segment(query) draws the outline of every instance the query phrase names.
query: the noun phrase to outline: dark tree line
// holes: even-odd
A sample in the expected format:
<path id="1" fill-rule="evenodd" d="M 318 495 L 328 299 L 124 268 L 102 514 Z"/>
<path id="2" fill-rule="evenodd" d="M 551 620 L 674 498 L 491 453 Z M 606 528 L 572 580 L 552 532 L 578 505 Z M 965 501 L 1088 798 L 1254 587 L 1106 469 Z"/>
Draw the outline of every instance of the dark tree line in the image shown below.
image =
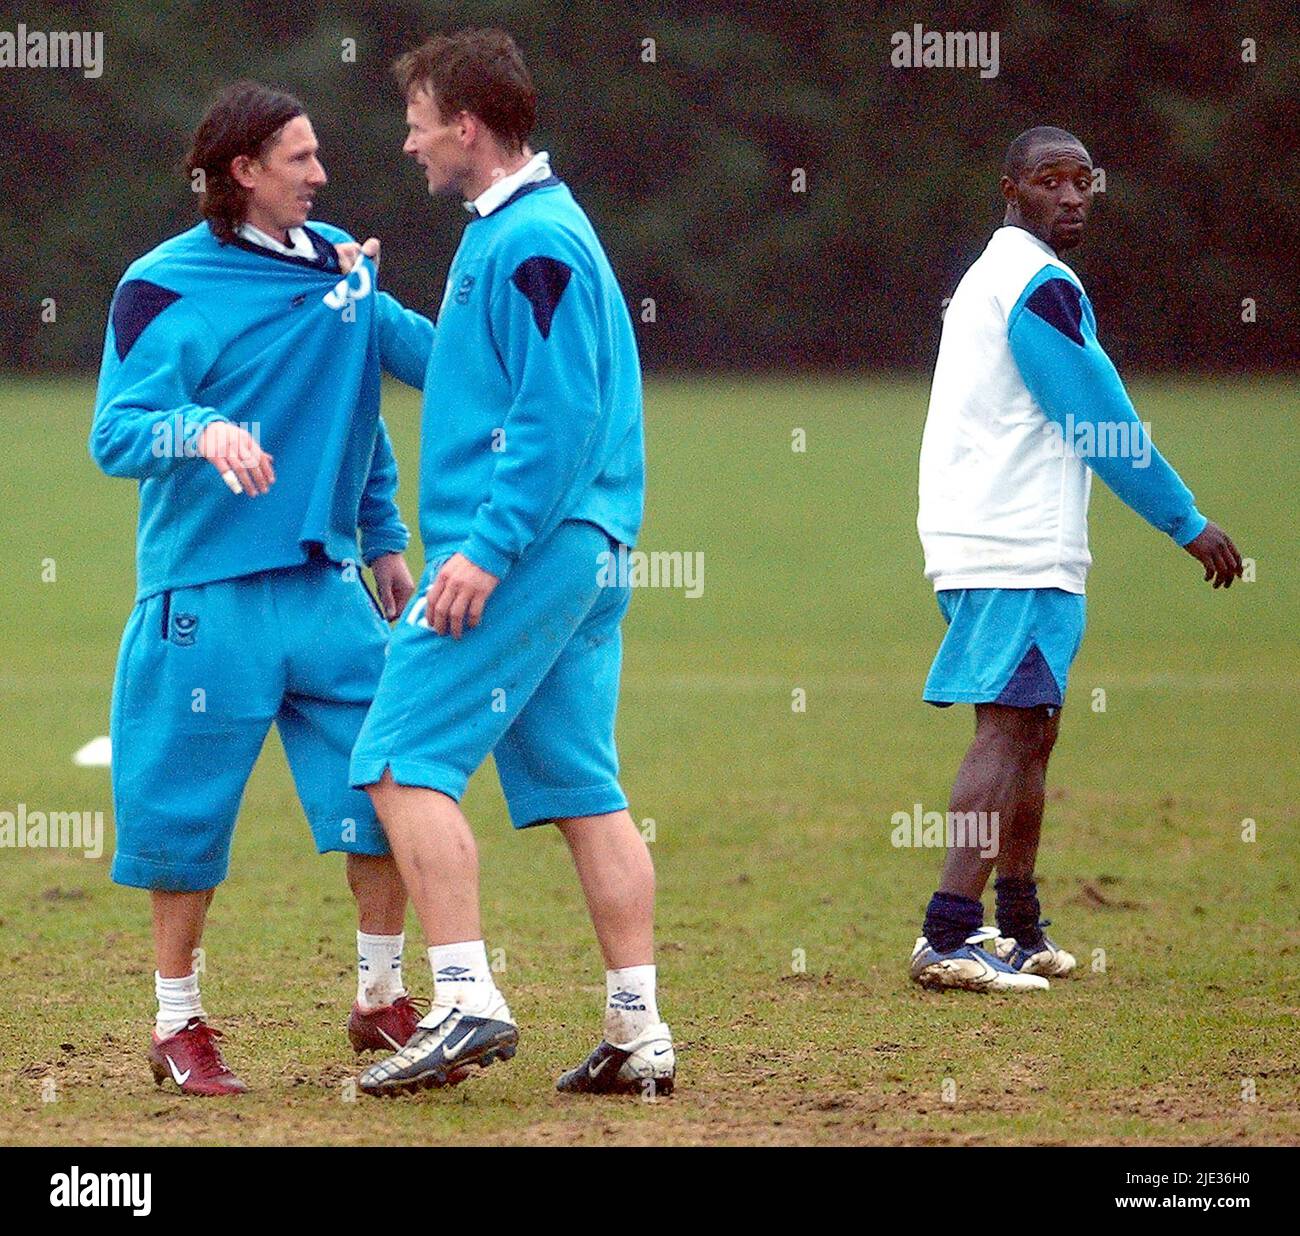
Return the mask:
<path id="1" fill-rule="evenodd" d="M 462 3 L 303 0 L 291 6 L 90 2 L 31 6 L 22 18 L 29 29 L 104 31 L 104 73 L 92 80 L 73 70 L 0 68 L 4 153 L 0 168 L 0 365 L 25 370 L 83 369 L 97 364 L 109 295 L 126 262 L 198 217 L 181 165 L 189 133 L 212 91 L 239 75 L 258 78 L 298 92 L 310 110 L 331 182 L 315 208 L 319 217 L 385 240 L 384 283 L 407 303 L 433 311 L 464 217 L 452 202 L 430 202 L 418 174 L 401 159 L 402 105 L 388 75 L 392 58 L 428 33 L 471 24 L 502 24 L 520 41 L 542 96 L 536 140 L 591 213 L 629 295 L 647 368 L 919 368 L 934 355 L 942 302 L 1000 217 L 996 179 L 1007 140 L 1036 122 L 1075 130 L 1106 174 L 1089 237 L 1075 258 L 1117 360 L 1151 369 L 1231 370 L 1290 367 L 1300 358 L 1295 237 L 1300 168 L 1294 125 L 1300 58 L 1292 0 L 1251 0 L 1235 5 L 1099 2 L 907 6 L 803 0 L 774 4 Z M 977 69 L 891 67 L 891 37 L 920 23 L 926 31 L 998 32 L 998 75 L 983 78 Z"/>

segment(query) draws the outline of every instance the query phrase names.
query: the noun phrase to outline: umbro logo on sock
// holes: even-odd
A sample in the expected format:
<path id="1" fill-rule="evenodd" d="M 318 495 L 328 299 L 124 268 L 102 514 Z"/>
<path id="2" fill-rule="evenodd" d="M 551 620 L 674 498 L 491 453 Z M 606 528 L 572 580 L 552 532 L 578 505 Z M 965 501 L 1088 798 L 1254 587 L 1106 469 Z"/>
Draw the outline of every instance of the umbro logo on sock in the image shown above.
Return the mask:
<path id="1" fill-rule="evenodd" d="M 469 968 L 455 965 L 449 965 L 437 971 L 435 978 L 447 981 L 460 981 L 471 982 L 475 980 Z"/>
<path id="2" fill-rule="evenodd" d="M 637 994 L 625 991 L 621 991 L 610 997 L 610 1006 L 620 1011 L 646 1011 L 646 1004 L 637 1002 L 642 999 Z"/>

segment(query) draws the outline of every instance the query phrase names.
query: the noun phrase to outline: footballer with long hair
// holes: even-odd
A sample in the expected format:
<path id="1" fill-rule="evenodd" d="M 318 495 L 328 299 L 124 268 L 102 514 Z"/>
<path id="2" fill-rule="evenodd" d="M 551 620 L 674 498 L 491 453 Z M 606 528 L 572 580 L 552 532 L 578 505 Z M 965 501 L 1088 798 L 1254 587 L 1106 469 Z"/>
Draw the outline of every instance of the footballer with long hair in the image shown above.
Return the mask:
<path id="1" fill-rule="evenodd" d="M 224 1059 L 201 999 L 194 959 L 216 888 L 227 876 L 232 834 L 246 782 L 271 725 L 277 726 L 318 851 L 343 851 L 358 914 L 358 987 L 347 1030 L 355 1050 L 391 1049 L 407 1040 L 420 1016 L 400 977 L 406 893 L 367 795 L 348 786 L 348 758 L 383 667 L 388 626 L 415 588 L 403 557 L 409 537 L 394 500 L 398 469 L 379 409 L 380 369 L 420 388 L 432 340 L 433 324 L 376 289 L 374 264 L 362 260 L 345 275 L 335 247 L 352 241 L 342 229 L 307 220 L 326 179 L 311 122 L 297 98 L 251 81 L 223 90 L 197 126 L 187 162 L 203 219 L 130 264 L 112 298 L 89 448 L 104 472 L 138 482 L 137 592 L 121 643 L 111 711 L 116 883 L 149 890 L 152 906 L 157 1010 L 148 1059 L 156 1080 L 195 1095 L 229 1095 L 247 1088 Z M 367 594 L 361 564 L 373 571 L 379 600 Z"/>

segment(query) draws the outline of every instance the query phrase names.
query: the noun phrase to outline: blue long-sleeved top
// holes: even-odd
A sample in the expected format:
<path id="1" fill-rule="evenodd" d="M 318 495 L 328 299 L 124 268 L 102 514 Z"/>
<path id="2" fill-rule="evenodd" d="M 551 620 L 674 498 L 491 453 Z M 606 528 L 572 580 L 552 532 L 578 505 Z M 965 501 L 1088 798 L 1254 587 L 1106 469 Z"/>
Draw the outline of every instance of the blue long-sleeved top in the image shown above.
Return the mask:
<path id="1" fill-rule="evenodd" d="M 89 445 L 92 456 L 106 473 L 140 480 L 140 508 L 137 542 L 137 596 L 302 563 L 316 546 L 341 563 L 359 555 L 368 563 L 382 553 L 402 551 L 409 538 L 394 501 L 398 469 L 379 409 L 380 367 L 413 386 L 422 387 L 434 333 L 432 322 L 376 290 L 374 265 L 365 259 L 346 279 L 341 278 L 332 244 L 351 239 L 343 230 L 314 222 L 307 231 L 318 254 L 315 260 L 275 254 L 241 240 L 221 245 L 204 222 L 159 246 L 127 268 L 112 301 Z M 196 448 L 202 429 L 217 419 L 244 426 L 274 458 L 277 481 L 257 499 L 233 494 Z"/>
<path id="2" fill-rule="evenodd" d="M 1115 367 L 1097 340 L 1095 314 L 1086 293 L 1055 265 L 1047 264 L 1029 281 L 1009 316 L 1007 326 L 1010 349 L 1026 385 L 1038 405 L 1063 436 L 1063 445 L 1076 450 L 1122 501 L 1179 545 L 1186 545 L 1202 532 L 1208 520 L 1196 508 L 1192 493 L 1146 435 Z"/>
<path id="3" fill-rule="evenodd" d="M 641 524 L 644 500 L 644 452 L 640 368 L 630 316 L 610 263 L 584 212 L 561 181 L 551 178 L 525 185 L 492 213 L 469 222 L 450 269 L 425 384 L 421 455 L 421 532 L 428 560 L 459 551 L 482 568 L 501 578 L 528 547 L 566 520 L 592 521 L 620 542 L 633 546 Z"/>

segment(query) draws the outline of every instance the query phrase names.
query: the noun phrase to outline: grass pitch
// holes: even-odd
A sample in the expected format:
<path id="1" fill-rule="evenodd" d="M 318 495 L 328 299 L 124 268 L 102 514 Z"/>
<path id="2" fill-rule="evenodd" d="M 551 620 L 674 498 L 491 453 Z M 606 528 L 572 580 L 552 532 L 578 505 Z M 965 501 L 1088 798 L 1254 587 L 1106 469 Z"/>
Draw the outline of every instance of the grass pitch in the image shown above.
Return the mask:
<path id="1" fill-rule="evenodd" d="M 23 1143 L 874 1143 L 1294 1142 L 1300 1139 L 1297 965 L 1297 577 L 1291 492 L 1297 388 L 1281 381 L 1138 383 L 1136 404 L 1202 506 L 1256 563 L 1256 581 L 1214 594 L 1191 559 L 1095 487 L 1088 625 L 1052 766 L 1039 881 L 1055 937 L 1081 958 L 1081 976 L 1028 998 L 923 993 L 906 980 L 906 962 L 941 856 L 890 845 L 893 812 L 943 808 L 972 724 L 970 709 L 932 710 L 918 696 L 943 625 L 924 579 L 914 526 L 916 466 L 927 384 L 868 380 L 830 382 L 653 382 L 647 392 L 650 494 L 644 548 L 705 552 L 704 595 L 644 589 L 628 618 L 620 745 L 634 817 L 655 820 L 662 1009 L 679 1041 L 679 1093 L 659 1103 L 559 1097 L 552 1080 L 596 1042 L 603 995 L 601 964 L 561 840 L 549 830 L 512 834 L 491 769 L 478 774 L 465 801 L 481 847 L 485 933 L 507 960 L 501 982 L 521 1025 L 521 1053 L 456 1090 L 385 1103 L 347 1096 L 358 1067 L 342 1030 L 352 996 L 354 915 L 340 856 L 316 857 L 274 734 L 245 795 L 229 881 L 218 892 L 205 942 L 204 1002 L 252 1093 L 236 1101 L 198 1101 L 155 1089 L 143 1057 L 153 1008 L 147 896 L 108 882 L 111 828 L 100 860 L 62 851 L 0 850 L 0 1143 Z M 108 771 L 73 766 L 71 753 L 106 728 L 114 654 L 133 594 L 134 485 L 100 476 L 86 454 L 91 382 L 0 382 L 5 570 L 0 604 L 1 810 L 101 810 L 112 825 Z M 404 470 L 403 508 L 414 525 L 418 401 L 393 387 L 384 407 Z M 431 986 L 413 914 L 408 923 L 407 978 L 418 995 Z"/>

